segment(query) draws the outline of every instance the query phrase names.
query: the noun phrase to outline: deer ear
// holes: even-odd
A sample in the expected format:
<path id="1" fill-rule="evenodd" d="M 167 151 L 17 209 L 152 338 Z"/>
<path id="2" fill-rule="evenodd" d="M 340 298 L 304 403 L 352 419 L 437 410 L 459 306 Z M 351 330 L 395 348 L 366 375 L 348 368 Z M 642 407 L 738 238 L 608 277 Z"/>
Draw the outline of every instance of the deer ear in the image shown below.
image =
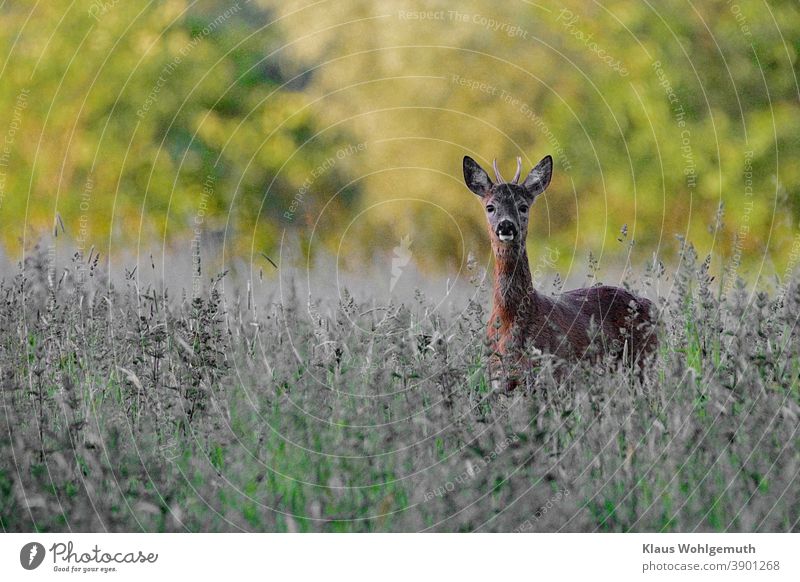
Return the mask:
<path id="1" fill-rule="evenodd" d="M 492 183 L 487 173 L 469 156 L 465 156 L 463 160 L 463 170 L 465 182 L 468 188 L 474 193 L 480 197 L 484 197 L 492 186 Z"/>
<path id="2" fill-rule="evenodd" d="M 548 154 L 531 171 L 526 178 L 522 185 L 529 197 L 534 198 L 543 192 L 548 186 L 551 179 L 553 166 L 552 157 Z"/>

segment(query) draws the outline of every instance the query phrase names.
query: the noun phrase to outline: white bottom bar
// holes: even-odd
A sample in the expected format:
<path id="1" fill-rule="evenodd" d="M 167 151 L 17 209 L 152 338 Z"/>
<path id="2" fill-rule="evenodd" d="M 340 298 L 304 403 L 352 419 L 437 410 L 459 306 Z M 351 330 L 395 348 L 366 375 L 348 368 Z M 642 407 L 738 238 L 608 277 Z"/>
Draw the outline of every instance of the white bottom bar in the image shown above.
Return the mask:
<path id="1" fill-rule="evenodd" d="M 419 580 L 466 580 L 515 579 L 577 579 L 578 575 L 601 580 L 799 580 L 798 534 L 340 534 L 5 534 L 0 537 L 0 569 L 5 580 L 83 579 L 87 577 L 117 580 L 198 576 L 202 579 L 259 575 L 278 580 L 406 580 L 412 575 Z M 22 563 L 30 565 L 41 562 L 34 570 L 27 570 Z M 32 541 L 42 545 L 32 550 Z"/>

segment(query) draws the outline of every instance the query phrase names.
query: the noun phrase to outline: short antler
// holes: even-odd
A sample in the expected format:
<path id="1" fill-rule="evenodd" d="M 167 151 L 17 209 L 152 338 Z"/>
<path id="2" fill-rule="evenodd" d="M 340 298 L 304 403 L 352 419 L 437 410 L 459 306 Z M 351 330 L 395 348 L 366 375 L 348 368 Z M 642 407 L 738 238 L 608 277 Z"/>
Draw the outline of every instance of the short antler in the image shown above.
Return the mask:
<path id="1" fill-rule="evenodd" d="M 501 183 L 505 182 L 501 175 L 497 165 L 497 162 L 496 157 L 493 161 L 493 167 L 497 182 L 497 183 Z"/>
<path id="2" fill-rule="evenodd" d="M 521 166 L 522 162 L 521 157 L 517 156 L 517 165 L 516 172 L 512 181 L 513 184 L 517 184 L 521 173 Z"/>
<path id="3" fill-rule="evenodd" d="M 518 155 L 517 160 L 517 166 L 515 175 L 511 182 L 506 182 L 501 175 L 497 165 L 496 157 L 493 161 L 493 167 L 497 182 L 498 183 L 508 183 L 517 184 L 520 177 L 522 164 L 522 159 Z"/>

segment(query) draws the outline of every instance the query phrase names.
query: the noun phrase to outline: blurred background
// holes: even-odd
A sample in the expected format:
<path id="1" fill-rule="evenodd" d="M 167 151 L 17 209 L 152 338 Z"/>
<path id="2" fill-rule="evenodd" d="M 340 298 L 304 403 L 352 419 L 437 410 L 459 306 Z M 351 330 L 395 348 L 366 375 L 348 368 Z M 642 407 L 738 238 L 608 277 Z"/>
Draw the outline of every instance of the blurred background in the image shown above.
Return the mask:
<path id="1" fill-rule="evenodd" d="M 450 276 L 461 273 L 471 252 L 488 265 L 489 251 L 482 209 L 463 184 L 461 159 L 468 154 L 488 169 L 495 156 L 506 178 L 513 175 L 516 156 L 522 156 L 524 173 L 548 153 L 556 160 L 552 186 L 534 207 L 529 244 L 532 259 L 562 274 L 587 267 L 640 270 L 655 256 L 666 262 L 677 252 L 676 234 L 692 241 L 726 278 L 782 277 L 800 259 L 800 154 L 798 68 L 800 13 L 796 0 L 711 0 L 703 3 L 470 1 L 204 1 L 51 0 L 0 5 L 0 243 L 8 260 L 14 261 L 39 238 L 58 232 L 58 246 L 87 255 L 93 245 L 110 259 L 201 250 L 215 261 L 238 257 L 248 263 L 264 253 L 275 260 L 312 261 L 335 254 L 337 268 L 360 271 L 380 263 Z"/>

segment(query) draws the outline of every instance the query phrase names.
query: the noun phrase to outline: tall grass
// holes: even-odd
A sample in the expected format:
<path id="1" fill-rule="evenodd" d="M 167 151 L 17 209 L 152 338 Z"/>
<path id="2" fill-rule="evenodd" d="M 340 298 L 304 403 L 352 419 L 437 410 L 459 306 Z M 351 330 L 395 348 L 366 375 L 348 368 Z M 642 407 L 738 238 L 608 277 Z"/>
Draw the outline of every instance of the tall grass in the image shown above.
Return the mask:
<path id="1" fill-rule="evenodd" d="M 794 531 L 800 517 L 798 423 L 800 408 L 797 316 L 800 312 L 800 287 L 795 281 L 772 294 L 749 295 L 741 283 L 724 298 L 690 246 L 686 246 L 679 271 L 666 283 L 660 267 L 649 270 L 643 285 L 664 284 L 671 292 L 659 304 L 662 320 L 659 357 L 645 378 L 624 369 L 560 363 L 542 355 L 529 387 L 512 395 L 494 394 L 487 387 L 485 329 L 489 303 L 487 290 L 472 265 L 475 290 L 467 304 L 445 313 L 419 292 L 413 301 L 379 306 L 348 296 L 310 304 L 294 295 L 275 301 L 256 301 L 251 290 L 227 300 L 218 277 L 196 298 L 138 286 L 132 273 L 119 285 L 108 285 L 94 258 L 76 255 L 69 266 L 54 272 L 43 252 L 30 253 L 16 275 L 0 284 L 0 522 L 5 531 Z"/>

